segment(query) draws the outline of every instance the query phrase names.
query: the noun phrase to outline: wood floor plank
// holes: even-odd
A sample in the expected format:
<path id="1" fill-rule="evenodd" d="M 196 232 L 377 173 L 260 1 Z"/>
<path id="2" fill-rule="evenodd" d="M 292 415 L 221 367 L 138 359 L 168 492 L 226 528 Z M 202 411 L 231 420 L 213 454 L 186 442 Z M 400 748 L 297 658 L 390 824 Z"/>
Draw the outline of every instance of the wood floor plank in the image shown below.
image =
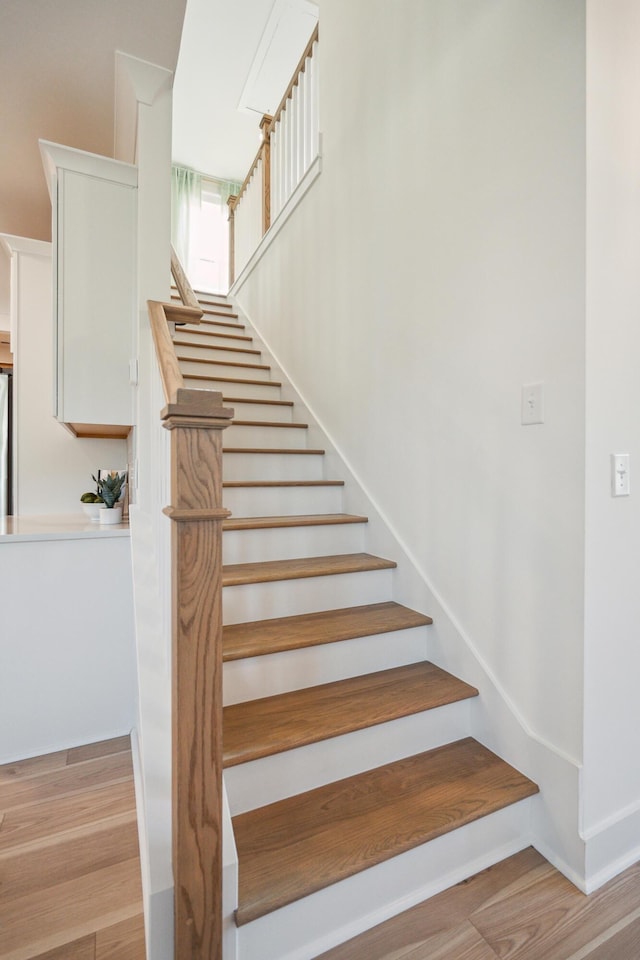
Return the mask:
<path id="1" fill-rule="evenodd" d="M 640 957 L 640 918 L 637 918 L 604 942 L 595 947 L 584 956 L 584 960 L 623 960 Z"/>
<path id="2" fill-rule="evenodd" d="M 91 935 L 48 951 L 32 958 L 32 960 L 96 960 L 95 947 L 95 935 Z"/>
<path id="3" fill-rule="evenodd" d="M 82 762 L 100 757 L 109 756 L 124 752 L 129 752 L 131 749 L 131 740 L 129 735 L 102 741 L 73 748 L 67 752 L 67 763 L 70 764 Z"/>
<path id="4" fill-rule="evenodd" d="M 252 701 L 230 705 L 223 709 L 223 742 L 224 766 L 228 767 L 393 720 L 475 696 L 477 690 L 431 663 L 424 661 Z"/>
<path id="5" fill-rule="evenodd" d="M 391 601 L 351 607 L 280 618 L 228 625 L 223 627 L 223 656 L 225 660 L 231 660 L 368 636 L 432 624 L 431 618 Z"/>
<path id="6" fill-rule="evenodd" d="M 50 888 L 0 905 L 0 928 L 3 932 L 1 960 L 26 960 L 92 934 L 98 929 L 116 924 L 140 913 L 141 888 L 139 859 L 135 858 Z"/>
<path id="7" fill-rule="evenodd" d="M 492 900 L 495 895 L 546 863 L 538 852 L 530 847 L 427 900 L 350 940 L 322 954 L 318 960 L 396 960 L 396 956 L 403 958 L 435 938 L 443 936 L 465 924 L 472 913 Z M 443 960 L 457 960 L 456 951 L 443 952 Z"/>
<path id="8" fill-rule="evenodd" d="M 41 775 L 41 774 L 64 768 L 67 762 L 67 749 L 50 754 L 26 759 L 6 764 L 0 766 L 0 787 L 7 784 L 13 784 L 20 780 Z"/>
<path id="9" fill-rule="evenodd" d="M 235 817 L 234 824 L 239 860 L 239 905 L 236 921 L 241 924 L 414 847 L 536 792 L 537 786 L 470 738 L 416 756 L 410 757 Z"/>
<path id="10" fill-rule="evenodd" d="M 355 553 L 330 556 L 235 564 L 223 566 L 223 586 L 232 586 L 250 583 L 255 583 L 333 575 L 396 568 L 396 562 L 364 553 Z"/>
<path id="11" fill-rule="evenodd" d="M 223 530 L 244 530 L 312 526 L 358 524 L 367 523 L 367 517 L 357 515 L 341 514 L 314 514 L 307 515 L 266 516 L 260 517 L 232 517 L 223 521 Z"/>
<path id="12" fill-rule="evenodd" d="M 135 797 L 133 780 L 128 778 L 91 789 L 87 792 L 80 791 L 65 796 L 19 806 L 7 812 L 0 826 L 0 853 L 24 844 L 28 844 L 56 833 L 80 827 L 107 817 L 117 817 L 135 809 Z"/>
<path id="13" fill-rule="evenodd" d="M 23 897 L 118 863 L 135 858 L 139 855 L 137 822 L 134 809 L 126 814 L 53 835 L 33 843 L 14 847 L 0 854 L 0 904 Z"/>
<path id="14" fill-rule="evenodd" d="M 130 779 L 133 775 L 132 759 L 129 752 L 120 753 L 59 768 L 41 776 L 21 779 L 17 782 L 0 784 L 0 810 L 5 812 L 20 805 L 67 795 L 118 780 Z"/>
<path id="15" fill-rule="evenodd" d="M 145 940 L 144 917 L 140 912 L 139 914 L 111 927 L 97 931 L 95 960 L 145 960 Z"/>
<path id="16" fill-rule="evenodd" d="M 576 892 L 576 888 L 549 865 L 541 869 L 521 886 L 515 885 L 471 916 L 472 921 L 482 935 L 503 960 L 565 960 L 603 934 L 606 930 L 636 909 L 640 900 L 640 863 L 615 879 L 589 897 Z"/>
<path id="17" fill-rule="evenodd" d="M 457 960 L 498 960 L 498 955 L 493 951 L 471 923 L 468 921 L 453 929 L 430 937 L 418 946 L 406 952 L 391 954 L 389 960 L 440 960 L 449 960 L 453 957 Z"/>

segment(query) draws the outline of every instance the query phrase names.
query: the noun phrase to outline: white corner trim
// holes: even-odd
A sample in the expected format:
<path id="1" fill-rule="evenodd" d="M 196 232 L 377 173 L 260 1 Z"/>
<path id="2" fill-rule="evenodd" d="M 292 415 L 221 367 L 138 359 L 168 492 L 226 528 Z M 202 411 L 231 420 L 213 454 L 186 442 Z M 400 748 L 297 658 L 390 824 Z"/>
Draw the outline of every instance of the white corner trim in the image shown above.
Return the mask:
<path id="1" fill-rule="evenodd" d="M 36 256 L 51 257 L 52 253 L 52 246 L 51 242 L 22 237 L 6 234 L 0 234 L 0 241 L 11 257 L 15 254 L 26 254 Z"/>
<path id="2" fill-rule="evenodd" d="M 138 112 L 140 104 L 151 106 L 160 93 L 171 88 L 173 81 L 173 72 L 167 69 L 117 50 L 115 54 L 114 125 L 114 157 L 135 163 L 138 125 Z"/>
<path id="3" fill-rule="evenodd" d="M 52 202 L 55 195 L 55 186 L 59 169 L 67 170 L 132 187 L 137 187 L 138 177 L 137 167 L 132 164 L 100 155 L 91 153 L 41 139 L 39 143 L 50 195 Z"/>
<path id="4" fill-rule="evenodd" d="M 173 72 L 168 69 L 117 50 L 116 55 L 116 72 L 126 70 L 130 78 L 134 95 L 138 103 L 142 103 L 149 106 L 153 104 L 161 92 L 171 88 L 173 80 Z"/>
<path id="5" fill-rule="evenodd" d="M 242 287 L 252 271 L 260 261 L 280 231 L 322 171 L 321 140 L 321 135 L 319 135 L 319 147 L 318 154 L 309 167 L 294 191 L 264 236 L 256 249 L 229 290 L 229 295 L 234 295 L 236 291 Z"/>

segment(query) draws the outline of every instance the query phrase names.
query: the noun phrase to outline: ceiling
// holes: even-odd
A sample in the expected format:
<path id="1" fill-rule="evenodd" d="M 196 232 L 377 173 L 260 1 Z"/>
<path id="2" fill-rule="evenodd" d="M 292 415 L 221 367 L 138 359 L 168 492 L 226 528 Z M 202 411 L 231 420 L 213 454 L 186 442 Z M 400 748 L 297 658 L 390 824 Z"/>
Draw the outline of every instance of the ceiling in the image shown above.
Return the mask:
<path id="1" fill-rule="evenodd" d="M 186 0 L 0 0 L 0 130 L 0 232 L 38 239 L 50 240 L 50 203 L 38 143 L 39 137 L 91 152 L 113 156 L 114 124 L 115 57 L 116 49 L 173 70 L 177 60 Z"/>
<path id="2" fill-rule="evenodd" d="M 173 108 L 173 161 L 223 179 L 243 181 L 260 142 L 259 121 L 262 115 L 276 109 L 318 20 L 318 5 L 310 0 L 237 0 L 233 3 L 223 3 L 219 0 L 188 0 L 174 85 Z"/>

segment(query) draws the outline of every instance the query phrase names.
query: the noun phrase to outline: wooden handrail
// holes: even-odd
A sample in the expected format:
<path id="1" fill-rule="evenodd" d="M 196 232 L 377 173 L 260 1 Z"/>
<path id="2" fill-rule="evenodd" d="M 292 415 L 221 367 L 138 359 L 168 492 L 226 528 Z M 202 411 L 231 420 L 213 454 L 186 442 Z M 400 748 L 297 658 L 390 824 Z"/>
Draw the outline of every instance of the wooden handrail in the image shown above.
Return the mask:
<path id="1" fill-rule="evenodd" d="M 171 249 L 171 271 L 182 302 L 186 306 L 199 310 L 199 304 L 189 280 L 185 272 L 172 244 Z"/>
<path id="2" fill-rule="evenodd" d="M 272 132 L 282 113 L 288 100 L 291 96 L 294 88 L 298 85 L 300 76 L 306 70 L 306 61 L 310 58 L 314 44 L 319 38 L 319 24 L 317 24 L 297 66 L 288 87 L 271 119 L 270 128 L 270 132 Z"/>
<path id="3" fill-rule="evenodd" d="M 173 857 L 175 933 L 174 960 L 217 960 L 222 957 L 222 549 L 222 521 L 230 514 L 222 506 L 222 431 L 229 423 L 234 411 L 223 406 L 221 392 L 185 388 L 168 322 L 191 322 L 195 307 L 148 301 L 149 316 L 166 402 L 160 418 L 171 434 L 171 505 L 162 511 L 172 519 L 172 705 Z"/>

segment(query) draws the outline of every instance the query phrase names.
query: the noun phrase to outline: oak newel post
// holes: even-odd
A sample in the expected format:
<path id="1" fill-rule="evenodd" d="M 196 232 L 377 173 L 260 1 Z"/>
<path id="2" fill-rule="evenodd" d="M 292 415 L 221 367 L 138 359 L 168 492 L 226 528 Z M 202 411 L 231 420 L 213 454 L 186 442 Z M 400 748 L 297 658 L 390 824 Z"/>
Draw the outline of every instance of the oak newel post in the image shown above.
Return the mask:
<path id="1" fill-rule="evenodd" d="M 220 391 L 186 389 L 170 332 L 169 322 L 198 323 L 203 313 L 199 308 L 148 301 L 149 317 L 166 403 L 162 416 L 163 424 L 171 433 L 171 505 L 163 511 L 172 519 L 172 719 L 173 857 L 175 937 L 174 960 L 222 960 L 222 522 L 229 512 L 222 508 L 222 432 L 233 416 L 233 409 L 224 408 Z M 196 300 L 185 274 L 183 298 Z"/>
<path id="2" fill-rule="evenodd" d="M 173 855 L 175 894 L 175 957 L 182 960 L 216 960 L 222 956 L 221 878 L 222 874 L 222 750 L 221 563 L 222 521 L 229 513 L 221 507 L 222 430 L 228 425 L 232 411 L 219 406 L 214 417 L 188 402 L 168 405 L 163 412 L 164 426 L 171 431 L 172 460 L 172 505 L 164 511 L 172 519 L 173 645 Z"/>

